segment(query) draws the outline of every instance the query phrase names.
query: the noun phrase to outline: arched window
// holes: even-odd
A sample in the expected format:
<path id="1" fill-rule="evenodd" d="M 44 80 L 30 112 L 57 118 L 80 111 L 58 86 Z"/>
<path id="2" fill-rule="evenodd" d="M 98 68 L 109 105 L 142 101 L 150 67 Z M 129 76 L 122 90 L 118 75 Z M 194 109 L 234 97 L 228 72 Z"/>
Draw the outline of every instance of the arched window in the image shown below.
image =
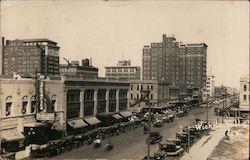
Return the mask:
<path id="1" fill-rule="evenodd" d="M 35 113 L 36 109 L 36 98 L 37 97 L 33 96 L 31 98 L 31 113 Z"/>
<path id="2" fill-rule="evenodd" d="M 6 99 L 6 107 L 5 105 L 6 109 L 5 107 L 6 113 L 5 111 L 5 116 L 10 116 L 11 114 L 12 100 L 12 96 L 8 96 Z"/>
<path id="3" fill-rule="evenodd" d="M 27 110 L 28 99 L 27 96 L 24 96 L 22 99 L 22 108 L 21 112 L 22 114 L 26 114 Z"/>

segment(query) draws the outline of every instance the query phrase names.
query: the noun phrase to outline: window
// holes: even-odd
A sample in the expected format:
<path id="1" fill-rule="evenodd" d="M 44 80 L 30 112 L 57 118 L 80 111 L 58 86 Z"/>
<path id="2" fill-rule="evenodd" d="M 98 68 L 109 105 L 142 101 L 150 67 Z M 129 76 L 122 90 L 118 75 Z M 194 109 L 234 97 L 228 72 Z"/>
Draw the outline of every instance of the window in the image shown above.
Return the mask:
<path id="1" fill-rule="evenodd" d="M 131 85 L 131 90 L 133 90 L 133 85 Z"/>
<path id="2" fill-rule="evenodd" d="M 6 105 L 6 116 L 9 116 L 11 114 L 11 110 L 12 102 L 7 102 Z"/>
<path id="3" fill-rule="evenodd" d="M 27 101 L 23 101 L 22 104 L 22 114 L 26 114 L 27 106 L 28 101 L 27 103 Z"/>
<path id="4" fill-rule="evenodd" d="M 143 90 L 143 85 L 141 85 L 141 90 Z"/>
<path id="5" fill-rule="evenodd" d="M 133 94 L 131 94 L 131 99 L 133 99 Z"/>
<path id="6" fill-rule="evenodd" d="M 151 90 L 153 90 L 153 85 L 151 85 Z"/>
<path id="7" fill-rule="evenodd" d="M 151 93 L 151 100 L 153 100 L 153 95 Z"/>
<path id="8" fill-rule="evenodd" d="M 243 99 L 245 100 L 243 101 L 246 101 L 247 97 L 245 94 Z"/>
<path id="9" fill-rule="evenodd" d="M 245 84 L 244 86 L 244 91 L 248 90 L 247 89 L 247 86 Z"/>
<path id="10" fill-rule="evenodd" d="M 139 90 L 139 85 L 137 85 L 137 90 Z"/>

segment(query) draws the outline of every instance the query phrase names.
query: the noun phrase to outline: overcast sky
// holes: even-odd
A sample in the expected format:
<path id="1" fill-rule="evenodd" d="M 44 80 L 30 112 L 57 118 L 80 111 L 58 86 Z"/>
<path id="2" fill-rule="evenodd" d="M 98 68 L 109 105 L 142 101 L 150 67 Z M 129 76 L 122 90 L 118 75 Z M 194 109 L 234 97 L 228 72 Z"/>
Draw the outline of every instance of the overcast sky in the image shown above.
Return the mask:
<path id="1" fill-rule="evenodd" d="M 118 60 L 125 59 L 131 59 L 133 65 L 137 65 L 141 66 L 142 56 L 142 49 L 144 45 L 148 45 L 152 42 L 161 42 L 162 38 L 162 34 L 174 34 L 177 41 L 181 41 L 184 43 L 206 43 L 208 46 L 207 52 L 208 58 L 207 68 L 210 73 L 210 67 L 215 77 L 215 81 L 216 85 L 225 85 L 235 87 L 239 87 L 239 82 L 240 76 L 249 73 L 249 3 L 245 1 L 238 2 L 234 1 L 177 1 L 148 1 L 144 0 L 126 1 L 61 1 L 57 0 L 25 1 L 12 1 L 2 1 L 1 6 L 1 35 L 11 40 L 16 39 L 39 38 L 47 38 L 57 42 L 60 47 L 60 63 L 66 63 L 61 59 L 64 57 L 71 60 L 79 60 L 85 58 L 92 58 L 93 65 L 99 68 L 99 75 L 104 76 L 104 66 L 111 66 L 116 65 Z"/>

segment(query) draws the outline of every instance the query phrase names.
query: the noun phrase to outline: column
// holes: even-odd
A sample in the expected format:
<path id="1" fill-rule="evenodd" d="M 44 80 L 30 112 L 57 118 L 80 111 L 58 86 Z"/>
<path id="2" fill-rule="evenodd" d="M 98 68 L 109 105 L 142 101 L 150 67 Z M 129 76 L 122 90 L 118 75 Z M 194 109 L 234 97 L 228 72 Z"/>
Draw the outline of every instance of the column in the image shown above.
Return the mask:
<path id="1" fill-rule="evenodd" d="M 119 93 L 120 89 L 117 89 L 116 92 L 116 111 L 119 111 Z"/>
<path id="2" fill-rule="evenodd" d="M 98 98 L 98 89 L 95 89 L 94 92 L 94 116 L 97 112 Z"/>
<path id="3" fill-rule="evenodd" d="M 83 118 L 84 114 L 84 94 L 85 90 L 83 89 L 81 89 L 80 92 L 80 118 Z"/>
<path id="4" fill-rule="evenodd" d="M 107 89 L 106 92 L 106 97 L 105 95 L 106 103 L 106 113 L 110 112 L 109 111 L 109 95 L 110 89 Z"/>

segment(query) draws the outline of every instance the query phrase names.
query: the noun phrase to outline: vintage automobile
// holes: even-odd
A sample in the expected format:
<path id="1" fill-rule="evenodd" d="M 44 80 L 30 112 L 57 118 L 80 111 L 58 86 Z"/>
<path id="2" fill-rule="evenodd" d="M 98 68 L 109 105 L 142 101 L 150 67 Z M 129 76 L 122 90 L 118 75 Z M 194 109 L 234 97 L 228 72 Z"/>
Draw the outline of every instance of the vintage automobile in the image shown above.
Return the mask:
<path id="1" fill-rule="evenodd" d="M 80 145 L 88 145 L 92 143 L 93 141 L 90 136 L 89 133 L 81 133 L 83 134 L 79 134 L 75 136 L 75 139 L 80 142 Z"/>
<path id="2" fill-rule="evenodd" d="M 180 156 L 184 151 L 184 149 L 182 147 L 178 146 L 174 143 L 170 142 L 169 142 L 165 144 L 160 144 L 159 142 L 159 152 L 165 152 L 165 156 Z"/>
<path id="3" fill-rule="evenodd" d="M 148 159 L 148 156 L 146 156 L 141 160 L 149 160 L 147 159 L 152 160 L 164 160 L 165 158 L 165 153 L 160 152 L 154 153 L 154 155 L 149 157 Z"/>
<path id="4" fill-rule="evenodd" d="M 48 157 L 54 156 L 61 153 L 65 151 L 65 144 L 64 146 L 65 141 L 63 140 L 52 140 L 54 141 L 49 141 L 48 143 L 41 145 L 38 146 L 40 147 L 32 148 L 31 149 L 31 158 L 50 158 Z"/>
<path id="5" fill-rule="evenodd" d="M 159 132 L 151 132 L 150 135 L 150 139 L 147 138 L 146 141 L 147 145 L 149 142 L 149 144 L 153 144 L 158 143 L 162 140 L 162 135 L 159 134 Z"/>
<path id="6" fill-rule="evenodd" d="M 166 142 L 170 142 L 175 143 L 177 146 L 181 146 L 182 142 L 180 139 L 172 138 L 168 138 L 167 140 L 166 138 Z"/>
<path id="7" fill-rule="evenodd" d="M 164 124 L 162 120 L 156 119 L 156 121 L 154 123 L 154 127 L 155 127 L 159 128 L 163 126 Z"/>

